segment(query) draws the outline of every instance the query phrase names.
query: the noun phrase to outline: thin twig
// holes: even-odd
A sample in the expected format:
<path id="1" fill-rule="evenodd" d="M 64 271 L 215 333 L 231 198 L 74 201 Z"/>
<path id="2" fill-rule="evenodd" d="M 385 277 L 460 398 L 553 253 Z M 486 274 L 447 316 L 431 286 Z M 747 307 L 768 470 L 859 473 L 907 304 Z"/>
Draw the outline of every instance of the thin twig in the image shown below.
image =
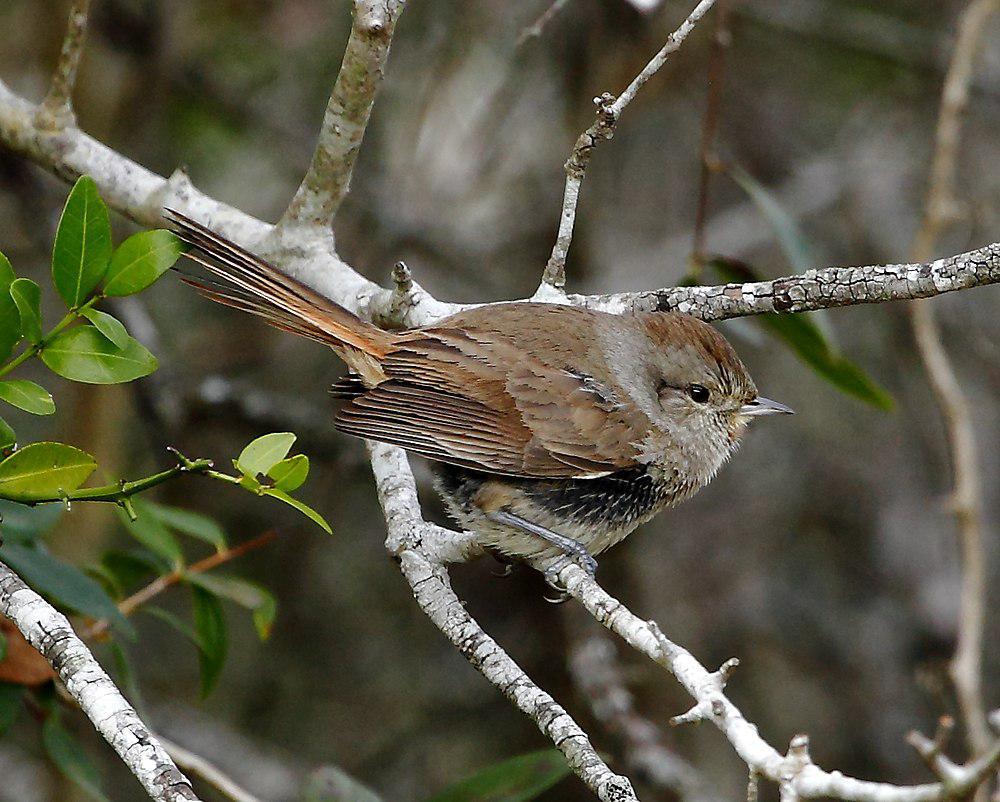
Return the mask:
<path id="1" fill-rule="evenodd" d="M 982 755 L 991 743 L 982 691 L 983 640 L 987 589 L 982 527 L 982 493 L 976 441 L 969 405 L 945 349 L 931 303 L 923 301 L 908 306 L 916 345 L 944 420 L 953 473 L 953 488 L 950 507 L 955 518 L 961 554 L 962 583 L 956 652 L 949 666 L 972 755 Z M 923 260 L 929 259 L 942 232 L 955 218 L 957 204 L 954 190 L 963 112 L 967 104 L 976 54 L 989 17 L 1000 8 L 1000 0 L 973 0 L 963 11 L 951 61 L 942 90 L 934 153 L 922 222 L 915 239 L 911 258 Z"/>
<path id="2" fill-rule="evenodd" d="M 561 292 L 565 285 L 565 264 L 572 239 L 580 188 L 594 150 L 602 141 L 611 139 L 621 114 L 640 89 L 665 63 L 671 54 L 677 50 L 691 31 L 716 0 L 701 0 L 680 26 L 668 37 L 665 44 L 617 98 L 607 93 L 595 99 L 597 114 L 596 121 L 579 136 L 565 165 L 566 180 L 557 238 L 543 273 L 537 297 L 542 300 L 554 291 Z"/>
<path id="3" fill-rule="evenodd" d="M 515 50 L 519 50 L 531 39 L 539 38 L 547 26 L 570 0 L 554 0 L 535 20 L 531 25 L 527 26 L 523 29 L 515 42 Z"/>
<path id="4" fill-rule="evenodd" d="M 259 798 L 246 790 L 209 760 L 183 747 L 158 733 L 158 739 L 177 765 L 210 786 L 223 796 L 233 802 L 264 802 Z"/>
<path id="5" fill-rule="evenodd" d="M 208 556 L 183 569 L 178 569 L 158 577 L 120 602 L 118 608 L 122 615 L 128 616 L 166 590 L 184 580 L 187 576 L 205 573 L 233 560 L 265 546 L 277 537 L 277 532 L 272 530 L 251 539 Z M 82 633 L 81 637 L 87 640 L 99 637 L 108 630 L 110 623 L 107 619 L 100 619 Z"/>
<path id="6" fill-rule="evenodd" d="M 294 224 L 328 228 L 348 190 L 355 162 L 359 152 L 377 92 L 381 85 L 395 24 L 403 7 L 403 0 L 356 0 L 352 27 L 342 63 L 334 85 L 312 160 L 300 186 L 279 223 L 279 228 Z"/>
<path id="7" fill-rule="evenodd" d="M 705 227 L 707 220 L 710 184 L 716 160 L 714 146 L 722 99 L 726 52 L 731 43 L 731 31 L 729 25 L 729 0 L 717 0 L 714 18 L 714 28 L 707 74 L 708 87 L 699 153 L 699 187 L 694 230 L 690 275 L 697 280 L 701 275 L 705 254 Z"/>
<path id="8" fill-rule="evenodd" d="M 54 71 L 49 89 L 40 107 L 36 120 L 40 129 L 48 131 L 57 131 L 75 125 L 76 121 L 72 103 L 72 98 L 87 28 L 90 0 L 74 0 L 71 7 L 66 31 L 57 65 Z"/>

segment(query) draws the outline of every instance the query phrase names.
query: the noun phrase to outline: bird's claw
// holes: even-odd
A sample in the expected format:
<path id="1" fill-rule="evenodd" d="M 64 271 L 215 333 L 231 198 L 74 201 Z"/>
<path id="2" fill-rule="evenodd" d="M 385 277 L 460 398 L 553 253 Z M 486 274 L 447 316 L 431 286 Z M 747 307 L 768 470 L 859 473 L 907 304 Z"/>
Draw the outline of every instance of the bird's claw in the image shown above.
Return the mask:
<path id="1" fill-rule="evenodd" d="M 561 584 L 559 580 L 560 573 L 568 564 L 575 563 L 585 571 L 589 577 L 594 578 L 598 564 L 597 560 L 580 544 L 576 544 L 577 548 L 573 548 L 546 568 L 544 572 L 544 577 L 547 584 L 559 594 L 556 598 L 545 597 L 547 601 L 554 603 L 562 603 L 570 597 L 566 587 Z"/>

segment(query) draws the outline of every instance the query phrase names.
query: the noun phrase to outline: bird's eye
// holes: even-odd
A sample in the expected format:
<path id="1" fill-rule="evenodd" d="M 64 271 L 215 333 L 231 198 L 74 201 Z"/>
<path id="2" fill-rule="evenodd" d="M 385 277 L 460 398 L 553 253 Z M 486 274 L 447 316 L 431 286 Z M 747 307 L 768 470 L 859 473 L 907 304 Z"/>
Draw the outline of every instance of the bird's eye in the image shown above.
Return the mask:
<path id="1" fill-rule="evenodd" d="M 704 403 L 708 401 L 710 396 L 710 391 L 705 387 L 699 384 L 691 384 L 688 388 L 688 394 L 696 403 Z"/>

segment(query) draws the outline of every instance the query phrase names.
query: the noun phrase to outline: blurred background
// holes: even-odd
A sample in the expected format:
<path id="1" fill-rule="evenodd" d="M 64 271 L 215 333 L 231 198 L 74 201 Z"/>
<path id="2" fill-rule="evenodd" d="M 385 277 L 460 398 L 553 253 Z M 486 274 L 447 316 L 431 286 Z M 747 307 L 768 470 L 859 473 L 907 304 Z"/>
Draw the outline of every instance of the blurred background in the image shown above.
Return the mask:
<path id="1" fill-rule="evenodd" d="M 164 487 L 156 498 L 216 517 L 235 542 L 277 528 L 276 541 L 228 567 L 271 588 L 280 603 L 273 635 L 262 645 L 245 615 L 232 611 L 230 656 L 217 692 L 199 700 L 196 652 L 153 618 L 137 618 L 141 640 L 130 648 L 151 726 L 213 761 L 265 800 L 297 800 L 307 775 L 334 763 L 392 800 L 419 800 L 489 763 L 547 745 L 536 729 L 466 663 L 421 613 L 381 544 L 385 533 L 361 443 L 333 433 L 327 387 L 343 370 L 328 351 L 201 300 L 170 276 L 117 311 L 160 359 L 161 371 L 133 386 L 87 387 L 46 379 L 61 409 L 53 419 L 17 419 L 22 440 L 62 437 L 94 454 L 112 475 L 139 476 L 165 465 L 165 445 L 223 461 L 264 431 L 294 430 L 314 469 L 301 495 L 333 524 L 330 538 L 291 511 L 193 479 Z M 819 320 L 835 344 L 896 399 L 893 412 L 880 411 L 839 392 L 756 325 L 723 324 L 765 394 L 794 407 L 796 417 L 756 424 L 737 458 L 694 500 L 655 519 L 601 561 L 603 585 L 710 666 L 740 657 L 729 696 L 779 749 L 798 731 L 809 732 L 816 762 L 860 777 L 910 783 L 930 779 L 903 735 L 956 709 L 945 666 L 953 650 L 959 598 L 958 550 L 946 502 L 951 479 L 942 425 L 914 348 L 905 310 L 898 304 L 833 310 Z M 384 283 L 395 260 L 405 260 L 420 283 L 442 299 L 476 301 L 522 297 L 533 292 L 554 239 L 564 179 L 562 167 L 576 137 L 592 120 L 594 95 L 623 88 L 694 4 L 667 0 L 644 11 L 624 0 L 570 0 L 536 40 L 514 43 L 550 2 L 412 0 L 399 23 L 384 84 L 336 230 L 340 255 L 371 279 Z M 764 185 L 800 226 L 816 266 L 905 262 L 919 221 L 939 100 L 961 2 L 938 0 L 745 0 L 734 2 L 716 151 Z M 82 129 L 162 175 L 182 165 L 204 192 L 268 220 L 277 220 L 304 172 L 348 33 L 351 7 L 346 0 L 96 0 L 75 101 Z M 594 292 L 666 286 L 684 279 L 691 251 L 711 30 L 709 19 L 641 92 L 610 142 L 597 151 L 585 183 L 568 267 L 570 291 Z M 598 629 L 573 606 L 546 604 L 544 583 L 527 568 L 500 579 L 491 560 L 452 572 L 469 610 L 533 678 L 575 714 L 616 768 L 624 769 L 620 742 L 597 722 L 567 663 L 576 645 Z M 947 346 L 971 403 L 980 451 L 990 594 L 984 682 L 987 705 L 1000 705 L 1000 548 L 1000 288 L 952 294 L 935 301 Z M 938 246 L 943 256 L 1000 239 L 1000 18 L 983 39 L 964 128 L 958 184 L 963 216 Z M 664 742 L 698 769 L 704 797 L 735 799 L 745 794 L 745 767 L 713 726 L 666 728 L 690 703 L 678 684 L 645 659 L 621 649 L 623 674 L 641 712 L 664 727 Z M 0 247 L 20 274 L 46 281 L 51 241 L 68 186 L 19 158 L 0 150 Z M 39 101 L 62 42 L 67 2 L 6 0 L 0 6 L 0 77 L 19 93 Z M 766 216 L 736 183 L 722 175 L 712 179 L 706 250 L 747 261 L 766 277 L 794 272 Z M 0 743 L 0 800 L 22 802 L 81 798 L 45 761 L 29 721 Z M 111 510 L 76 504 L 49 540 L 53 552 L 80 563 L 127 539 Z M 72 724 L 103 771 L 113 802 L 146 798 L 83 719 Z M 427 515 L 444 522 L 424 465 L 416 464 Z M 573 777 L 541 797 L 548 802 L 589 798 Z M 163 605 L 183 613 L 187 597 L 165 595 Z M 135 228 L 113 214 L 119 237 Z M 654 788 L 643 799 L 674 798 Z"/>

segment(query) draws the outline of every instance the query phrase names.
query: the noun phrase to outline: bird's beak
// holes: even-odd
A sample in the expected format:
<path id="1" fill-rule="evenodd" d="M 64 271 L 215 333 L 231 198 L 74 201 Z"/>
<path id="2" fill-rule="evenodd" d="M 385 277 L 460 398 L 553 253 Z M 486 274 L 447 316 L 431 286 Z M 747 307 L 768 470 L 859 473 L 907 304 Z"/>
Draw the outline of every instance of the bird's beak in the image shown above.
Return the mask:
<path id="1" fill-rule="evenodd" d="M 789 407 L 778 402 L 762 397 L 757 398 L 741 407 L 741 415 L 748 417 L 752 417 L 779 414 L 794 414 L 794 411 Z"/>

